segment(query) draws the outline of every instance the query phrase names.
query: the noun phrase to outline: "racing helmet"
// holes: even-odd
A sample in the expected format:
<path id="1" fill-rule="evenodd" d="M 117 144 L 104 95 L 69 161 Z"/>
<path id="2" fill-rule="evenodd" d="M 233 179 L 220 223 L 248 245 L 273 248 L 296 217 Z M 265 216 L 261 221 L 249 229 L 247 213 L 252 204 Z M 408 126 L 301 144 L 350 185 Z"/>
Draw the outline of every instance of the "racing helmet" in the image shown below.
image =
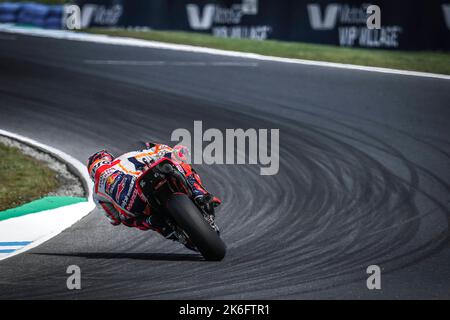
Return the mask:
<path id="1" fill-rule="evenodd" d="M 89 157 L 87 167 L 90 176 L 93 182 L 95 178 L 95 174 L 99 167 L 103 166 L 101 165 L 109 164 L 114 160 L 114 156 L 106 150 L 102 150 L 95 153 Z"/>

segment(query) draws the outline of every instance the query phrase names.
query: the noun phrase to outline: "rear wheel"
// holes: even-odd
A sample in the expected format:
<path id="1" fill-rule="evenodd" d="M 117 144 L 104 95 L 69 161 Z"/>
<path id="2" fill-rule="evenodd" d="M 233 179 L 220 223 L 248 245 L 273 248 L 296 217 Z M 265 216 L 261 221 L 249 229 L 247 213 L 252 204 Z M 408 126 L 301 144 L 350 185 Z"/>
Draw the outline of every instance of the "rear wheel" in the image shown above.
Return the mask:
<path id="1" fill-rule="evenodd" d="M 217 233 L 204 218 L 199 210 L 187 195 L 179 193 L 172 195 L 167 202 L 167 209 L 172 218 L 173 218 L 181 229 L 183 229 L 190 239 L 206 260 L 219 261 L 223 259 L 226 253 L 226 246 Z"/>

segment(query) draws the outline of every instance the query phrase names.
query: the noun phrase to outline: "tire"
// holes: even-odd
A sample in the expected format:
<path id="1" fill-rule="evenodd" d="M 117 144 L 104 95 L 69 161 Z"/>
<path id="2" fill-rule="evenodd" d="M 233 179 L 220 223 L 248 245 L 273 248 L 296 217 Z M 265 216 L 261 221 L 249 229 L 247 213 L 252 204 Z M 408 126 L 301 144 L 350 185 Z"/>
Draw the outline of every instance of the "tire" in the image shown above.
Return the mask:
<path id="1" fill-rule="evenodd" d="M 182 230 L 183 229 L 206 260 L 215 261 L 220 261 L 225 257 L 226 251 L 226 246 L 218 234 L 204 218 L 199 210 L 186 194 L 176 193 L 169 198 L 167 202 L 167 208 L 168 212 Z"/>

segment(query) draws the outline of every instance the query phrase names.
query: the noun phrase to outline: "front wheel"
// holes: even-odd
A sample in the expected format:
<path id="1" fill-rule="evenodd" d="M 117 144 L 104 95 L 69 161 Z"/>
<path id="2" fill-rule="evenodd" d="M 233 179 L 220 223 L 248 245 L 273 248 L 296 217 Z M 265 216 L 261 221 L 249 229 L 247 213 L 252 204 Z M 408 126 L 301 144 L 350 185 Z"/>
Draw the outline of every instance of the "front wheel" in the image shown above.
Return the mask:
<path id="1" fill-rule="evenodd" d="M 167 208 L 168 212 L 180 228 L 184 231 L 206 260 L 219 261 L 223 259 L 226 253 L 226 246 L 218 234 L 203 217 L 199 210 L 186 194 L 176 193 L 169 198 L 167 202 Z"/>

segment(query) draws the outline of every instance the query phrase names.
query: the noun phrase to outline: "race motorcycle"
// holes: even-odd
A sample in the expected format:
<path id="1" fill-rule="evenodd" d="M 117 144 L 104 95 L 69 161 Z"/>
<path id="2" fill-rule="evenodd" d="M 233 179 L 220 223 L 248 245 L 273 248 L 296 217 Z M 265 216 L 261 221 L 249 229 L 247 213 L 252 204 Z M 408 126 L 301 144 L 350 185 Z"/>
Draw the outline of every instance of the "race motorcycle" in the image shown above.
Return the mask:
<path id="1" fill-rule="evenodd" d="M 151 207 L 156 209 L 179 241 L 188 247 L 201 253 L 206 260 L 219 261 L 225 257 L 226 251 L 226 245 L 220 237 L 220 232 L 215 220 L 214 212 L 204 204 L 196 202 L 193 198 L 192 193 L 182 169 L 180 165 L 168 158 L 163 158 L 147 165 L 147 170 L 142 174 L 137 182 L 137 186 L 147 199 Z"/>

